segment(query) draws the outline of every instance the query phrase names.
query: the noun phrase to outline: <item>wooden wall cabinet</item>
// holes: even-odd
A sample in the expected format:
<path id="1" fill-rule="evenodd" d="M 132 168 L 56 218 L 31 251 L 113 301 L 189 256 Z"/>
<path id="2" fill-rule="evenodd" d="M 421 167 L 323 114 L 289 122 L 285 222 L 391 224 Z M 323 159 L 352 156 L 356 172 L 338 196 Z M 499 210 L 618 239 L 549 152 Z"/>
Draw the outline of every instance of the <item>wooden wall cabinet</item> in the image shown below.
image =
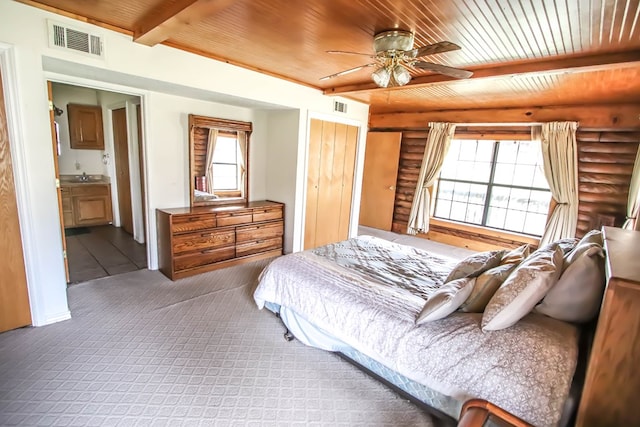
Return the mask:
<path id="1" fill-rule="evenodd" d="M 70 146 L 73 149 L 89 149 L 104 150 L 104 136 L 102 114 L 102 109 L 100 106 L 73 104 L 68 104 L 67 108 L 69 124 Z"/>
<path id="2" fill-rule="evenodd" d="M 108 224 L 113 222 L 111 199 L 110 184 L 77 184 L 72 186 L 63 185 L 61 188 L 63 212 L 63 222 L 65 228 Z"/>
<path id="3" fill-rule="evenodd" d="M 284 223 L 283 212 L 284 204 L 268 201 L 257 201 L 239 205 L 164 209 L 157 209 L 159 270 L 173 280 L 213 270 L 259 259 L 282 255 Z"/>
<path id="4" fill-rule="evenodd" d="M 585 383 L 578 412 L 576 426 L 640 426 L 640 412 L 636 406 L 640 389 L 640 370 L 638 364 L 640 360 L 640 263 L 640 232 L 604 226 L 605 249 L 608 253 L 607 276 L 607 283 L 585 379 Z"/>

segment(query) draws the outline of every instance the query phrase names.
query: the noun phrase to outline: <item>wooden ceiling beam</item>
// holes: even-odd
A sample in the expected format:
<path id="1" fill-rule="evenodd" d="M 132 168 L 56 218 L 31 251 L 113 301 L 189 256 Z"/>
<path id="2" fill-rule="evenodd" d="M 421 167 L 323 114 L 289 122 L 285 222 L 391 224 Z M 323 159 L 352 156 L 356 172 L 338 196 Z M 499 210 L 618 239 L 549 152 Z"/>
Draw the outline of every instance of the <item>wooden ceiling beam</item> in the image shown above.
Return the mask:
<path id="1" fill-rule="evenodd" d="M 640 50 L 631 51 L 578 56 L 512 63 L 473 68 L 467 68 L 475 74 L 469 79 L 485 79 L 526 75 L 585 72 L 619 68 L 631 67 L 640 65 Z M 440 74 L 431 74 L 426 76 L 414 77 L 408 85 L 389 88 L 379 88 L 373 82 L 336 87 L 323 90 L 325 95 L 346 95 L 377 90 L 403 90 L 450 82 L 459 80 Z"/>
<path id="2" fill-rule="evenodd" d="M 133 37 L 134 41 L 149 46 L 153 46 L 163 42 L 168 39 L 174 34 L 195 23 L 224 9 L 234 2 L 233 0 L 183 0 L 175 1 L 165 0 L 165 2 L 152 10 L 135 24 Z"/>

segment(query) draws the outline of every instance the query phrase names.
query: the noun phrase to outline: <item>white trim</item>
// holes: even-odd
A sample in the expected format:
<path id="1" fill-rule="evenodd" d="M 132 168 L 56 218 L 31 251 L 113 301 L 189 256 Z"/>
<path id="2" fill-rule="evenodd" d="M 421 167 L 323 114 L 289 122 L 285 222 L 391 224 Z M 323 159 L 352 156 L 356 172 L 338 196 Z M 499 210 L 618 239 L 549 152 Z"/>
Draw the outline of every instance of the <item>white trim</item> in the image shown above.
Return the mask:
<path id="1" fill-rule="evenodd" d="M 7 130 L 9 135 L 11 156 L 13 165 L 14 183 L 16 190 L 16 198 L 19 218 L 24 260 L 32 322 L 35 327 L 44 324 L 49 320 L 45 316 L 43 304 L 39 300 L 39 293 L 34 284 L 40 283 L 38 275 L 39 271 L 36 264 L 37 256 L 37 242 L 32 232 L 33 217 L 28 205 L 29 184 L 25 148 L 25 143 L 21 126 L 22 121 L 18 105 L 19 93 L 18 76 L 16 69 L 15 48 L 11 45 L 0 43 L 0 68 L 2 68 L 2 79 L 7 119 Z"/>
<path id="2" fill-rule="evenodd" d="M 142 123 L 143 147 L 143 171 L 145 184 L 146 206 L 151 206 L 149 198 L 148 183 L 150 182 L 148 173 L 147 158 L 148 154 L 144 142 L 145 137 L 150 134 L 149 130 L 150 126 L 148 115 L 144 113 L 149 110 L 151 92 L 126 86 L 67 75 L 45 70 L 44 75 L 45 79 L 55 82 L 101 90 L 110 91 L 139 97 L 140 101 Z M 144 219 L 146 226 L 147 235 L 145 236 L 148 268 L 150 270 L 158 270 L 157 252 L 151 248 L 149 243 L 150 223 L 149 209 L 148 208 Z M 113 153 L 110 153 L 111 159 L 113 159 Z"/>
<path id="3" fill-rule="evenodd" d="M 67 311 L 52 315 L 46 318 L 44 322 L 36 325 L 34 323 L 34 326 L 44 326 L 62 321 L 71 319 L 71 313 L 68 309 Z"/>

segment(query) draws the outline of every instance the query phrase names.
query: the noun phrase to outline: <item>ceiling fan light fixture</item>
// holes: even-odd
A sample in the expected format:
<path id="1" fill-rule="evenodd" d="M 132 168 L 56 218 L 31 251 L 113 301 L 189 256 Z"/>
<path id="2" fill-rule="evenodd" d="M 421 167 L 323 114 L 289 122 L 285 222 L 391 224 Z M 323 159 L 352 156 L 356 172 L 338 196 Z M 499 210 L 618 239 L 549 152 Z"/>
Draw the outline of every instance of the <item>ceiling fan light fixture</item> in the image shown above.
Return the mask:
<path id="1" fill-rule="evenodd" d="M 372 73 L 371 76 L 372 80 L 380 87 L 386 88 L 390 82 L 391 74 L 387 67 L 381 67 Z"/>
<path id="2" fill-rule="evenodd" d="M 386 31 L 379 33 L 374 36 L 374 51 L 377 53 L 389 51 L 407 51 L 413 49 L 414 37 L 413 32 L 401 30 L 393 30 L 389 31 Z"/>
<path id="3" fill-rule="evenodd" d="M 399 86 L 403 86 L 407 84 L 411 80 L 411 76 L 407 69 L 403 67 L 404 66 L 397 64 L 393 69 L 393 77 L 396 82 Z"/>

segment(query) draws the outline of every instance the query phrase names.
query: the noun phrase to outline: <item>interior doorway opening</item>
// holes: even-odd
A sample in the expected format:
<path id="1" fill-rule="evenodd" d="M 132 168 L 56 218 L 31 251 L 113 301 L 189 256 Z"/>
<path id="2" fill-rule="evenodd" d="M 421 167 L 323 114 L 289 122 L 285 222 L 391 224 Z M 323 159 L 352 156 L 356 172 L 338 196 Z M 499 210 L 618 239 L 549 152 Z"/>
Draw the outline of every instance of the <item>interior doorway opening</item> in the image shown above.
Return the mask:
<path id="1" fill-rule="evenodd" d="M 63 83 L 51 82 L 50 96 L 52 113 L 53 150 L 57 165 L 57 176 L 60 192 L 60 216 L 67 271 L 67 282 L 71 284 L 122 273 L 147 267 L 145 190 L 144 190 L 142 121 L 141 100 L 138 96 Z"/>

